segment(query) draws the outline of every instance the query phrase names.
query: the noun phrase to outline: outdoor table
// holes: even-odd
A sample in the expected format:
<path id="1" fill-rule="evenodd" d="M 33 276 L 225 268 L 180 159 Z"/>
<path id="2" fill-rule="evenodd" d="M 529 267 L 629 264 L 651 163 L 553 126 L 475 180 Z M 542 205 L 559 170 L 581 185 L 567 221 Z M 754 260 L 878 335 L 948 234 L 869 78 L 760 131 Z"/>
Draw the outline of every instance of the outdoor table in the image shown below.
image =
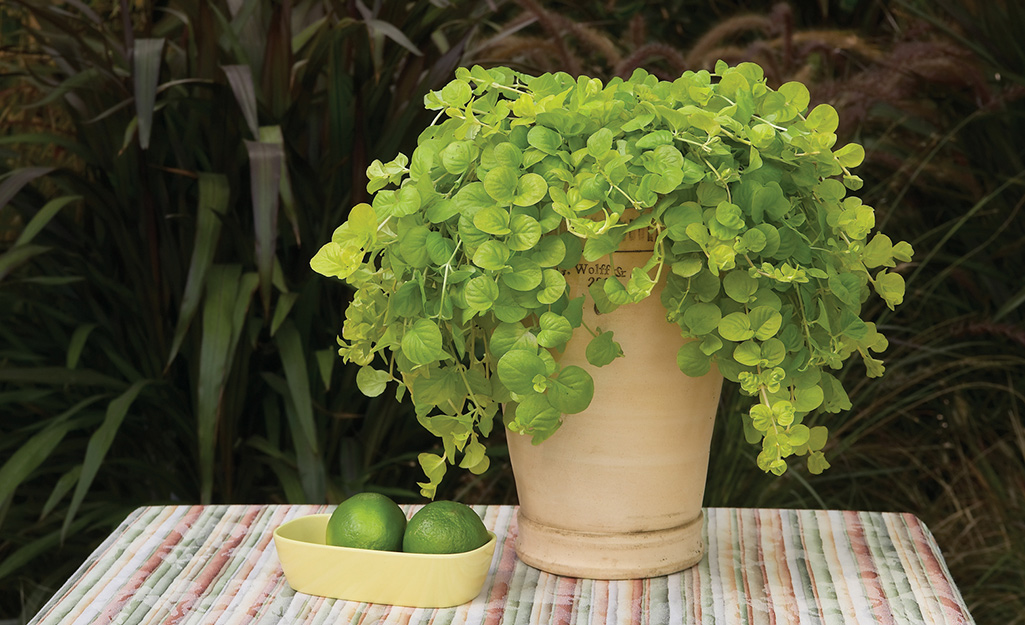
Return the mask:
<path id="1" fill-rule="evenodd" d="M 133 512 L 29 623 L 35 625 L 103 623 L 183 625 L 190 624 L 489 624 L 522 625 L 545 624 L 821 624 L 960 624 L 973 622 L 928 528 L 912 514 L 844 511 L 714 508 L 705 509 L 706 555 L 698 565 L 680 573 L 643 580 L 601 581 L 562 577 L 537 571 L 515 558 L 516 506 L 474 506 L 499 539 L 483 591 L 471 602 L 454 608 L 418 609 L 329 599 L 293 592 L 282 572 L 271 534 L 278 525 L 299 516 L 329 511 L 329 506 L 293 505 L 146 506 Z"/>

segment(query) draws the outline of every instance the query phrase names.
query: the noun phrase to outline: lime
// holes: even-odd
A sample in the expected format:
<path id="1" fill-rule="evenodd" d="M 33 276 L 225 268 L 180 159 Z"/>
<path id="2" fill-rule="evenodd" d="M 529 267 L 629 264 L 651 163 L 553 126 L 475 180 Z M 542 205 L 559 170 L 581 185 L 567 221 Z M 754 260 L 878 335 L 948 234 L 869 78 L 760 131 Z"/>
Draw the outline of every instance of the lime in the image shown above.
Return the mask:
<path id="1" fill-rule="evenodd" d="M 490 536 L 481 519 L 471 508 L 461 503 L 450 501 L 435 501 L 427 504 L 413 515 L 407 523 L 402 543 L 403 551 L 413 553 L 438 554 L 459 553 L 474 550 L 484 545 L 490 540 Z"/>
<path id="2" fill-rule="evenodd" d="M 391 551 L 400 551 L 406 522 L 405 515 L 398 505 L 387 496 L 377 493 L 364 492 L 354 495 L 339 504 L 329 519 L 326 531 L 326 543 L 335 546 Z"/>

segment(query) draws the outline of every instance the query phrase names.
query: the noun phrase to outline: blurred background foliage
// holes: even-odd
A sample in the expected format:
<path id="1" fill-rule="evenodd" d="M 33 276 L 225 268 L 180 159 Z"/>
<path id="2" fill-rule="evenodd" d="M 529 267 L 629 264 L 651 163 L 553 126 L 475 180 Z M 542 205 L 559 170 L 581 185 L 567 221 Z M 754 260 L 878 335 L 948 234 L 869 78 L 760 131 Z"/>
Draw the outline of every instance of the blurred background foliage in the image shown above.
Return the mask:
<path id="1" fill-rule="evenodd" d="M 411 148 L 430 118 L 422 113 L 422 94 L 444 83 L 457 65 L 502 64 L 532 73 L 559 70 L 608 78 L 643 67 L 666 78 L 724 60 L 762 63 L 772 86 L 796 78 L 841 112 L 840 142 L 858 141 L 867 148 L 862 197 L 877 209 L 877 223 L 893 237 L 914 242 L 915 261 L 903 268 L 909 295 L 897 312 L 876 311 L 889 341 L 886 377 L 868 380 L 856 363 L 843 372 L 855 408 L 832 422 L 831 469 L 820 477 L 793 471 L 778 479 L 759 473 L 740 432 L 739 397 L 727 388 L 717 425 L 706 505 L 849 508 L 912 511 L 929 524 L 978 623 L 1025 623 L 1025 154 L 1025 9 L 1015 0 L 822 0 L 789 3 L 730 0 L 486 1 L 278 0 L 95 0 L 54 3 L 28 0 L 0 4 L 0 509 L 0 621 L 25 622 L 129 511 L 140 505 L 182 502 L 335 502 L 367 488 L 415 502 L 416 453 L 433 445 L 404 404 L 363 398 L 332 348 L 348 297 L 342 286 L 312 275 L 307 261 L 365 192 L 365 166 Z M 484 503 L 514 503 L 515 493 L 499 432 L 490 443 L 495 458 L 487 474 L 447 480 L 438 497 Z"/>

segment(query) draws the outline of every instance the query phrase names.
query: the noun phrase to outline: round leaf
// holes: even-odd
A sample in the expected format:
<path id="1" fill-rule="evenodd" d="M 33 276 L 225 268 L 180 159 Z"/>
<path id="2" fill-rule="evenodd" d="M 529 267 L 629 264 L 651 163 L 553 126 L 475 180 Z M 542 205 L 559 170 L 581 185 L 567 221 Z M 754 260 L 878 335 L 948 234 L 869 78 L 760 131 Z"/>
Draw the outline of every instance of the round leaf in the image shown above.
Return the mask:
<path id="1" fill-rule="evenodd" d="M 750 276 L 746 270 L 735 270 L 726 274 L 723 280 L 723 289 L 730 298 L 735 301 L 741 303 L 746 303 L 751 301 L 758 288 L 758 280 Z"/>
<path id="2" fill-rule="evenodd" d="M 749 322 L 755 338 L 764 341 L 776 335 L 779 331 L 782 325 L 782 316 L 779 312 L 768 306 L 757 306 L 751 310 L 748 316 Z"/>
<path id="3" fill-rule="evenodd" d="M 500 294 L 493 307 L 495 315 L 500 321 L 508 323 L 514 323 L 520 321 L 526 317 L 529 311 L 517 301 L 513 291 L 508 287 L 500 286 Z"/>
<path id="4" fill-rule="evenodd" d="M 471 261 L 481 269 L 497 271 L 505 267 L 506 263 L 509 259 L 510 253 L 506 245 L 498 241 L 492 240 L 487 240 L 480 245 L 474 253 Z"/>
<path id="5" fill-rule="evenodd" d="M 684 322 L 693 334 L 698 335 L 706 334 L 713 331 L 717 328 L 722 316 L 719 307 L 710 303 L 696 303 L 686 308 L 683 315 Z"/>
<path id="6" fill-rule="evenodd" d="M 490 309 L 499 296 L 499 287 L 491 277 L 487 276 L 477 276 L 468 281 L 464 289 L 464 297 L 468 305 L 474 310 L 485 311 Z"/>
<path id="7" fill-rule="evenodd" d="M 510 270 L 502 273 L 501 279 L 507 286 L 517 291 L 530 291 L 540 284 L 543 276 L 541 268 L 531 259 L 522 257 L 514 257 L 509 262 Z"/>
<path id="8" fill-rule="evenodd" d="M 429 253 L 427 243 L 430 231 L 426 226 L 419 225 L 404 230 L 400 235 L 399 245 L 398 247 L 403 259 L 413 267 L 421 268 L 426 266 L 429 261 Z"/>
<path id="9" fill-rule="evenodd" d="M 538 221 L 529 215 L 514 214 L 508 222 L 509 229 L 511 233 L 506 241 L 509 249 L 516 251 L 524 251 L 533 248 L 540 241 L 542 234 L 542 229 Z M 557 262 L 547 266 L 554 266 Z"/>
<path id="10" fill-rule="evenodd" d="M 558 411 L 564 414 L 573 414 L 581 412 L 589 406 L 593 398 L 594 388 L 593 380 L 587 371 L 577 366 L 567 366 L 560 371 L 558 377 L 550 381 L 548 392 L 550 402 Z"/>
<path id="11" fill-rule="evenodd" d="M 561 420 L 561 412 L 551 405 L 546 395 L 534 394 L 523 398 L 517 406 L 515 413 L 515 426 L 517 431 L 533 435 L 533 442 L 538 443 L 549 437 L 559 427 Z"/>
<path id="12" fill-rule="evenodd" d="M 533 392 L 534 382 L 535 377 L 539 375 L 546 376 L 547 372 L 545 363 L 539 356 L 526 349 L 513 349 L 499 359 L 497 366 L 497 372 L 501 381 L 511 392 L 525 395 Z"/>
<path id="13" fill-rule="evenodd" d="M 591 365 L 599 367 L 607 365 L 623 354 L 622 348 L 614 339 L 612 331 L 603 331 L 593 338 L 588 344 L 585 350 L 585 357 Z"/>
<path id="14" fill-rule="evenodd" d="M 602 127 L 587 139 L 587 150 L 594 158 L 600 158 L 611 150 L 613 138 L 611 131 L 607 128 Z"/>
<path id="15" fill-rule="evenodd" d="M 491 198 L 503 205 L 507 205 L 511 204 L 516 196 L 519 177 L 517 170 L 511 167 L 505 166 L 499 166 L 487 172 L 484 179 L 484 186 L 485 190 Z"/>
<path id="16" fill-rule="evenodd" d="M 677 357 L 677 364 L 680 370 L 685 374 L 692 377 L 700 377 L 710 372 L 712 358 L 701 351 L 701 343 L 697 341 L 688 341 L 678 350 Z"/>
<path id="17" fill-rule="evenodd" d="M 749 366 L 756 366 L 760 364 L 762 359 L 760 346 L 754 341 L 749 340 L 742 343 L 736 347 L 733 353 L 733 357 L 738 363 Z"/>
<path id="18" fill-rule="evenodd" d="M 810 129 L 825 133 L 831 133 L 835 132 L 839 124 L 839 118 L 835 109 L 830 104 L 818 104 L 808 115 L 806 119 L 806 124 Z"/>
<path id="19" fill-rule="evenodd" d="M 796 81 L 792 81 L 783 84 L 778 88 L 778 92 L 784 96 L 788 104 L 796 108 L 798 112 L 802 112 L 806 109 L 810 102 L 810 94 L 808 89 L 803 83 Z"/>
<path id="20" fill-rule="evenodd" d="M 799 424 L 791 427 L 789 432 L 790 442 L 792 446 L 799 446 L 807 444 L 810 438 L 810 429 L 805 425 Z"/>
<path id="21" fill-rule="evenodd" d="M 443 343 L 441 331 L 437 324 L 430 319 L 420 318 L 403 334 L 400 346 L 403 355 L 415 364 L 422 365 L 431 363 L 440 359 L 444 354 L 442 347 Z"/>
<path id="22" fill-rule="evenodd" d="M 538 241 L 534 247 L 534 251 L 531 258 L 541 267 L 556 267 L 566 258 L 567 248 L 562 239 L 556 236 L 547 236 Z"/>
<path id="23" fill-rule="evenodd" d="M 539 325 L 540 329 L 537 335 L 538 344 L 547 348 L 554 348 L 563 346 L 572 336 L 573 329 L 569 321 L 564 317 L 548 310 L 539 317 Z"/>
<path id="24" fill-rule="evenodd" d="M 768 367 L 774 367 L 782 363 L 786 356 L 786 350 L 785 346 L 781 340 L 774 338 L 768 338 L 761 346 L 761 354 L 763 366 Z M 821 389 L 819 402 L 821 403 Z"/>
<path id="25" fill-rule="evenodd" d="M 488 343 L 493 356 L 500 358 L 512 349 L 521 349 L 534 350 L 537 345 L 535 337 L 521 323 L 500 323 L 492 333 Z"/>
<path id="26" fill-rule="evenodd" d="M 719 203 L 715 211 L 716 220 L 725 227 L 732 229 L 742 229 L 745 225 L 742 212 L 740 207 L 727 201 L 724 201 Z"/>
<path id="27" fill-rule="evenodd" d="M 396 201 L 392 208 L 392 214 L 397 217 L 415 214 L 421 208 L 421 197 L 415 186 L 407 185 L 397 191 L 396 196 Z"/>
<path id="28" fill-rule="evenodd" d="M 856 143 L 850 143 L 835 151 L 834 155 L 843 167 L 852 168 L 859 166 L 863 161 L 865 157 L 865 151 L 863 147 Z"/>
<path id="29" fill-rule="evenodd" d="M 391 379 L 391 375 L 384 371 L 380 371 L 368 366 L 363 366 L 358 371 L 356 377 L 356 383 L 361 392 L 368 397 L 378 397 L 386 388 L 387 384 Z"/>
<path id="30" fill-rule="evenodd" d="M 400 317 L 406 317 L 421 316 L 423 309 L 424 297 L 418 283 L 412 281 L 402 284 L 391 297 L 389 301 L 391 312 Z"/>
<path id="31" fill-rule="evenodd" d="M 355 271 L 361 264 L 365 253 L 363 249 L 356 247 L 344 247 L 333 242 L 329 242 L 322 246 L 310 261 L 311 268 L 316 272 L 325 276 L 334 277 L 345 279 Z"/>
<path id="32" fill-rule="evenodd" d="M 411 392 L 415 405 L 431 407 L 461 402 L 466 391 L 460 375 L 454 367 L 441 367 L 431 366 L 427 375 L 420 375 L 414 379 Z"/>
<path id="33" fill-rule="evenodd" d="M 465 172 L 469 169 L 472 158 L 471 146 L 469 142 L 461 141 L 456 141 L 446 146 L 442 151 L 440 155 L 443 167 L 451 174 L 461 174 Z"/>
<path id="34" fill-rule="evenodd" d="M 446 85 L 441 91 L 441 98 L 448 106 L 455 107 L 462 107 L 468 102 L 472 96 L 472 92 L 468 83 L 460 80 L 454 80 Z"/>
<path id="35" fill-rule="evenodd" d="M 752 330 L 750 320 L 747 314 L 740 312 L 736 312 L 725 316 L 719 321 L 718 328 L 721 337 L 729 341 L 740 342 L 748 340 L 754 336 L 754 331 Z"/>
<path id="36" fill-rule="evenodd" d="M 515 194 L 511 201 L 518 206 L 531 206 L 536 204 L 544 198 L 548 191 L 548 185 L 542 176 L 535 173 L 528 173 L 519 178 L 515 187 Z M 495 199 L 501 201 L 496 197 Z"/>
<path id="37" fill-rule="evenodd" d="M 541 126 L 532 126 L 528 132 L 527 139 L 529 145 L 547 154 L 554 154 L 560 149 L 562 142 L 561 136 L 556 132 L 548 128 Z"/>
<path id="38" fill-rule="evenodd" d="M 418 181 L 419 179 L 428 177 L 434 165 L 437 155 L 435 148 L 429 145 L 422 144 L 415 149 L 410 160 L 409 171 L 409 176 L 411 180 Z"/>
<path id="39" fill-rule="evenodd" d="M 446 237 L 440 233 L 435 231 L 430 231 L 427 237 L 426 244 L 426 249 L 431 262 L 436 265 L 444 265 L 450 260 L 455 249 L 455 244 L 452 239 Z"/>
<path id="40" fill-rule="evenodd" d="M 521 165 L 523 158 L 523 153 L 517 146 L 509 142 L 504 142 L 495 146 L 493 152 L 493 158 L 497 164 L 517 168 Z"/>
<path id="41" fill-rule="evenodd" d="M 554 269 L 544 269 L 542 273 L 542 280 L 541 289 L 538 293 L 537 298 L 539 303 L 547 305 L 556 303 L 566 290 L 567 283 L 562 273 Z"/>
<path id="42" fill-rule="evenodd" d="M 809 412 L 816 409 L 823 403 L 824 395 L 822 388 L 816 385 L 803 388 L 796 389 L 794 393 L 795 398 L 794 405 L 796 411 L 803 412 Z"/>
<path id="43" fill-rule="evenodd" d="M 473 216 L 473 223 L 476 228 L 486 233 L 497 236 L 505 235 L 510 233 L 510 216 L 508 211 L 496 206 L 490 206 L 479 210 Z"/>

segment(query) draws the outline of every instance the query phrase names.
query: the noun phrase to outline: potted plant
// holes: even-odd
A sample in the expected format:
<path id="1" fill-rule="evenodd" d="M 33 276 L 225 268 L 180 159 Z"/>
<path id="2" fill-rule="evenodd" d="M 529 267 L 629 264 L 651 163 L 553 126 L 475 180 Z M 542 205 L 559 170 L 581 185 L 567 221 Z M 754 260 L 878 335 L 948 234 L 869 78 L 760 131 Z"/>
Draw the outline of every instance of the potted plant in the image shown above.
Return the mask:
<path id="1" fill-rule="evenodd" d="M 558 73 L 532 77 L 503 68 L 459 68 L 453 81 L 425 98 L 425 106 L 439 113 L 412 153 L 368 168 L 370 204 L 358 204 L 310 263 L 314 271 L 344 280 L 355 289 L 339 338 L 341 357 L 360 366 L 356 381 L 364 394 L 376 397 L 395 381 L 399 399 L 409 392 L 419 422 L 443 442 L 443 454 L 421 453 L 423 495 L 431 498 L 449 464 L 480 473 L 489 466 L 485 442 L 501 410 L 509 438 L 520 504 L 520 556 L 541 568 L 588 577 L 631 577 L 679 570 L 700 558 L 700 507 L 713 417 L 722 377 L 736 384 L 753 402 L 744 418 L 746 438 L 762 446 L 756 464 L 765 471 L 782 475 L 791 456 L 804 456 L 812 474 L 825 470 L 825 428 L 803 423 L 811 411 L 840 412 L 851 405 L 833 370 L 857 352 L 871 377 L 881 375 L 885 338 L 860 314 L 872 290 L 891 308 L 903 299 L 904 280 L 890 268 L 911 258 L 912 248 L 873 231 L 873 209 L 847 193 L 862 186 L 852 171 L 865 154 L 857 143 L 835 148 L 838 113 L 824 103 L 809 110 L 809 91 L 797 81 L 769 89 L 757 64 L 719 65 L 712 71 L 689 72 L 669 83 L 639 70 L 627 80 L 602 81 Z M 521 484 L 520 468 L 534 468 L 552 498 L 584 508 L 584 528 L 562 519 L 566 513 L 523 512 L 534 500 Z M 656 512 L 662 526 L 639 526 L 639 503 L 616 504 L 609 493 L 632 494 L 649 482 L 660 500 L 687 499 L 685 510 Z M 697 451 L 640 477 L 617 456 L 639 430 L 640 458 L 659 458 L 690 445 Z M 584 546 L 601 543 L 609 548 L 577 569 L 558 566 Z M 570 476 L 561 445 L 588 438 L 576 462 L 585 480 Z M 608 529 L 586 523 L 605 509 L 625 511 L 628 519 Z M 613 561 L 630 552 L 648 552 L 658 561 L 645 568 Z M 642 416 L 678 428 L 667 435 L 640 429 Z M 632 357 L 647 345 L 660 352 L 653 366 Z M 630 406 L 674 392 L 681 394 L 658 406 Z M 517 461 L 517 456 L 550 446 L 558 451 Z M 555 545 L 534 546 L 536 535 L 553 533 Z M 691 406 L 697 411 L 682 431 L 678 422 Z M 614 535 L 647 536 L 644 545 Z M 694 477 L 676 475 L 694 464 Z M 626 404 L 609 409 L 617 396 Z M 611 441 L 590 440 L 600 432 Z"/>

